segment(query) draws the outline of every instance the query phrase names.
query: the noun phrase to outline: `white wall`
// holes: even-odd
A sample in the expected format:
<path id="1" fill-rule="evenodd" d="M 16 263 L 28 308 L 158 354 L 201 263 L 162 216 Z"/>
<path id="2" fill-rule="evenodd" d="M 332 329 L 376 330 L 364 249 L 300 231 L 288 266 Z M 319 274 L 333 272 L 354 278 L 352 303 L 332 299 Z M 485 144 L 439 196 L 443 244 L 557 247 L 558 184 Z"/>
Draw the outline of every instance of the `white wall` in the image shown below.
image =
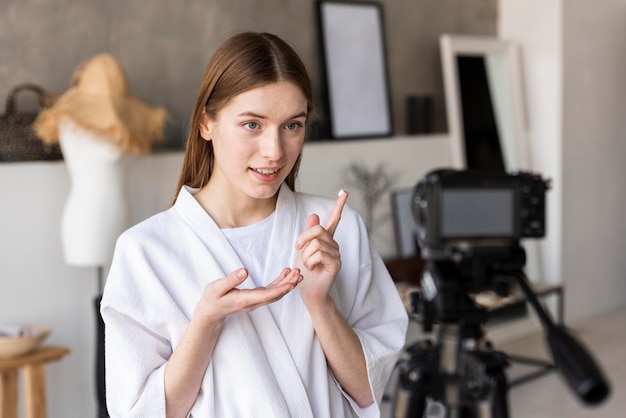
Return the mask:
<path id="1" fill-rule="evenodd" d="M 345 172 L 350 163 L 359 162 L 373 170 L 382 163 L 390 172 L 397 174 L 395 189 L 412 188 L 430 169 L 450 165 L 450 154 L 447 136 L 439 135 L 413 137 L 396 137 L 391 140 L 370 140 L 326 142 L 315 142 L 307 144 L 297 186 L 298 190 L 333 197 L 342 188 L 350 192 L 348 203 L 358 211 L 364 214 L 364 206 L 361 193 L 347 186 Z M 390 211 L 390 197 L 386 195 L 381 199 L 382 203 L 378 215 L 381 220 L 380 227 L 375 229 L 372 238 L 373 246 L 385 257 L 396 256 L 395 239 Z"/>
<path id="2" fill-rule="evenodd" d="M 52 363 L 47 369 L 49 417 L 95 417 L 96 394 L 94 373 L 95 363 L 95 322 L 93 299 L 99 292 L 97 268 L 79 268 L 65 265 L 62 257 L 60 239 L 60 223 L 63 206 L 69 190 L 69 179 L 63 162 L 0 163 L 0 191 L 2 198 L 0 209 L 0 323 L 36 323 L 50 326 L 54 330 L 46 343 L 69 346 L 71 354 L 60 362 Z M 133 219 L 138 220 L 167 206 L 175 185 L 180 156 L 163 154 L 136 161 L 129 171 L 129 188 L 132 198 L 130 207 Z"/>
<path id="3" fill-rule="evenodd" d="M 571 289 L 566 308 L 583 316 L 606 310 L 626 303 L 626 258 L 623 253 L 626 246 L 626 219 L 624 215 L 626 204 L 626 189 L 623 184 L 626 177 L 626 90 L 624 80 L 626 72 L 626 53 L 623 45 L 626 38 L 626 0 L 569 0 L 563 2 L 563 70 L 564 84 L 563 107 L 563 276 Z"/>
<path id="4" fill-rule="evenodd" d="M 0 207 L 0 323 L 38 323 L 50 326 L 54 329 L 47 342 L 71 348 L 71 354 L 60 362 L 51 364 L 47 369 L 49 417 L 96 417 L 96 399 L 94 369 L 95 355 L 95 321 L 93 299 L 99 292 L 97 269 L 71 267 L 64 264 L 60 244 L 60 220 L 69 187 L 69 178 L 63 162 L 0 164 L 0 193 L 2 200 Z M 399 173 L 398 184 L 400 188 L 412 186 L 430 169 L 448 164 L 448 141 L 446 136 L 430 136 L 358 141 L 312 143 L 306 145 L 298 185 L 300 190 L 334 197 L 340 187 L 344 187 L 341 180 L 344 167 L 351 161 L 361 161 L 371 168 L 386 162 Z M 166 153 L 136 159 L 131 165 L 128 175 L 129 205 L 134 223 L 168 207 L 176 185 L 182 157 L 181 153 Z M 382 254 L 394 255 L 393 243 L 382 238 L 374 242 Z M 351 193 L 350 203 L 358 209 L 359 193 Z M 380 237 L 391 237 L 389 222 Z"/>
<path id="5" fill-rule="evenodd" d="M 626 0 L 524 0 L 499 0 L 499 35 L 517 41 L 522 45 L 523 65 L 528 103 L 529 133 L 534 168 L 553 179 L 553 188 L 549 194 L 548 235 L 543 245 L 543 265 L 546 279 L 555 282 L 562 281 L 565 285 L 565 310 L 567 319 L 571 320 L 606 311 L 626 303 L 626 258 L 622 255 L 626 242 L 626 223 L 621 212 L 626 203 L 626 191 L 623 186 L 626 170 L 623 160 L 626 152 L 624 113 L 626 98 L 623 76 L 626 72 L 626 57 L 622 45 L 626 35 Z"/>

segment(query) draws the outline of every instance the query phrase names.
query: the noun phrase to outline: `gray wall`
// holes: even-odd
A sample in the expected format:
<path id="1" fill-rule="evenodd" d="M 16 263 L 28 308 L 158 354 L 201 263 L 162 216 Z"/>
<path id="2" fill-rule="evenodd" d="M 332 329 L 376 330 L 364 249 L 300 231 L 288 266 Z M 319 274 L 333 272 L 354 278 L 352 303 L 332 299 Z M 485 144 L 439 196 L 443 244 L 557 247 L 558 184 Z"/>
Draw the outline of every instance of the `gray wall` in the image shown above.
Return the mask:
<path id="1" fill-rule="evenodd" d="M 624 20 L 625 0 L 524 0 L 499 0 L 499 17 L 500 35 L 521 42 L 528 113 L 528 135 L 532 149 L 532 167 L 552 179 L 552 188 L 548 195 L 548 235 L 542 244 L 548 244 L 544 249 L 542 262 L 546 280 L 565 284 L 565 309 L 567 322 L 601 313 L 623 306 L 626 301 L 626 258 L 624 252 L 626 233 L 623 211 L 626 201 L 624 156 L 626 152 L 624 113 L 626 98 L 623 75 L 626 70 L 626 56 L 623 52 L 623 40 L 626 36 Z"/>
<path id="2" fill-rule="evenodd" d="M 132 92 L 150 104 L 165 106 L 175 119 L 168 129 L 168 141 L 180 141 L 185 135 L 187 121 L 204 68 L 213 51 L 227 37 L 239 30 L 256 30 L 273 32 L 289 41 L 301 55 L 311 74 L 319 108 L 324 113 L 321 93 L 318 37 L 313 0 L 131 0 L 0 0 L 0 103 L 4 103 L 4 99 L 12 87 L 22 82 L 34 82 L 51 91 L 62 92 L 67 88 L 71 74 L 80 62 L 104 51 L 114 54 L 126 70 Z M 434 131 L 446 132 L 438 40 L 440 33 L 496 34 L 497 0 L 382 0 L 394 120 L 397 135 L 406 132 L 406 97 L 410 94 L 431 94 L 435 100 Z M 35 106 L 25 97 L 21 103 L 25 109 Z M 0 104 L 0 109 L 3 114 L 4 104 Z"/>
<path id="3" fill-rule="evenodd" d="M 563 9 L 563 117 L 562 158 L 563 181 L 562 256 L 562 275 L 568 294 L 566 310 L 576 312 L 579 316 L 596 314 L 625 304 L 626 298 L 626 258 L 623 251 L 626 246 L 626 224 L 624 217 L 626 198 L 624 157 L 626 153 L 626 124 L 624 120 L 626 105 L 626 90 L 624 83 L 626 64 L 623 42 L 626 37 L 625 13 L 626 0 L 597 0 L 592 3 L 583 0 L 567 0 Z"/>

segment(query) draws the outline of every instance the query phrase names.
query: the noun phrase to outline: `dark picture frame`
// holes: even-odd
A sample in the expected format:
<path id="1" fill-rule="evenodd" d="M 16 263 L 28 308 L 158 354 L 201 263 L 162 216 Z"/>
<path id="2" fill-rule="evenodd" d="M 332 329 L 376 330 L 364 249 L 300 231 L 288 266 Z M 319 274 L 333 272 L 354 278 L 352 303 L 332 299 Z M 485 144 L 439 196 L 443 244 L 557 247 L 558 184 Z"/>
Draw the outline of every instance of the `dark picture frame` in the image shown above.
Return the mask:
<path id="1" fill-rule="evenodd" d="M 382 6 L 375 2 L 324 0 L 317 0 L 316 5 L 321 52 L 322 72 L 326 105 L 329 113 L 329 133 L 332 139 L 348 139 L 386 137 L 393 135 L 393 128 Z"/>

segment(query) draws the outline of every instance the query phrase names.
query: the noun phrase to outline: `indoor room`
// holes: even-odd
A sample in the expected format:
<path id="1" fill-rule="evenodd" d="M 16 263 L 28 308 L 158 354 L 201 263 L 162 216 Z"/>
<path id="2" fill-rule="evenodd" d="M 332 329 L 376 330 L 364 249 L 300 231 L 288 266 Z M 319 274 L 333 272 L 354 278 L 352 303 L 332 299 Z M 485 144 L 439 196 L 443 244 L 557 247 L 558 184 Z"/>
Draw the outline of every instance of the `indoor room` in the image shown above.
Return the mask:
<path id="1" fill-rule="evenodd" d="M 626 226 L 620 208 L 626 207 L 624 125 L 626 56 L 622 50 L 626 31 L 626 0 L 361 0 L 236 0 L 133 1 L 115 0 L 0 0 L 0 192 L 0 417 L 104 417 L 103 326 L 99 308 L 116 240 L 122 231 L 173 206 L 194 105 L 208 60 L 225 40 L 241 31 L 270 32 L 285 40 L 299 54 L 310 77 L 314 104 L 295 187 L 298 191 L 335 199 L 339 190 L 349 191 L 347 205 L 360 215 L 372 249 L 381 256 L 410 317 L 403 350 L 379 405 L 382 418 L 417 416 L 401 410 L 400 396 L 438 398 L 437 389 L 402 391 L 402 379 L 413 375 L 404 367 L 414 358 L 410 346 L 428 339 L 441 343 L 443 334 L 424 332 L 423 278 L 434 265 L 419 239 L 428 227 L 416 223 L 416 186 L 437 169 L 497 171 L 517 193 L 519 173 L 532 173 L 528 181 L 542 186 L 541 233 L 518 233 L 525 256 L 521 266 L 538 307 L 528 302 L 519 283 L 495 297 L 491 280 L 457 292 L 486 309 L 478 324 L 497 351 L 508 359 L 499 369 L 508 381 L 502 384 L 510 417 L 614 417 L 623 415 L 626 374 L 622 353 L 626 342 L 626 256 Z M 131 121 L 143 135 L 141 144 L 120 149 L 97 141 L 99 134 L 67 129 L 79 143 L 84 136 L 96 139 L 90 160 L 72 158 L 67 144 L 59 143 L 64 124 L 45 142 L 32 126 L 39 115 L 63 102 L 88 64 L 103 57 L 119 73 L 110 96 L 118 86 L 128 105 L 140 110 L 151 122 Z M 31 331 L 42 338 L 27 354 L 2 356 L 3 341 Z M 76 195 L 100 197 L 89 211 L 68 209 Z M 98 124 L 105 120 L 103 103 L 77 109 Z M 94 229 L 106 234 L 83 245 L 67 237 Z M 489 227 L 495 224 L 488 199 L 476 198 Z M 443 322 L 438 304 L 434 330 L 457 329 L 458 321 Z M 554 348 L 579 352 L 554 366 Z M 441 377 L 442 370 L 428 362 L 418 364 Z M 563 376 L 585 362 L 581 376 Z M 430 411 L 450 405 L 433 401 Z M 456 335 L 458 347 L 471 339 Z M 579 393 L 570 386 L 578 377 Z M 468 205 L 468 194 L 457 207 Z M 588 386 L 588 371 L 596 379 Z"/>

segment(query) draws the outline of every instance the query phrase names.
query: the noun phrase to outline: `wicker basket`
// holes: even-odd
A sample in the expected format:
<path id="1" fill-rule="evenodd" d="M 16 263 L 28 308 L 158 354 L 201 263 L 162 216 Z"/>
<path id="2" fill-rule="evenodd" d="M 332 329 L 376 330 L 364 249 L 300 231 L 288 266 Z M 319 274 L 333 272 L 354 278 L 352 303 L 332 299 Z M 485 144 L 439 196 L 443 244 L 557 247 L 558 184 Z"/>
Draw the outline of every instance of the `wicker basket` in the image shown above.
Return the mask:
<path id="1" fill-rule="evenodd" d="M 59 144 L 52 145 L 46 144 L 37 136 L 32 127 L 32 125 L 38 114 L 37 112 L 31 113 L 22 113 L 17 111 L 16 101 L 18 93 L 29 91 L 33 92 L 37 95 L 40 106 L 44 108 L 47 94 L 42 88 L 31 84 L 24 84 L 16 87 L 11 90 L 7 99 L 5 115 L 0 116 L 0 162 L 37 161 L 48 161 L 59 160 L 63 158 Z"/>

